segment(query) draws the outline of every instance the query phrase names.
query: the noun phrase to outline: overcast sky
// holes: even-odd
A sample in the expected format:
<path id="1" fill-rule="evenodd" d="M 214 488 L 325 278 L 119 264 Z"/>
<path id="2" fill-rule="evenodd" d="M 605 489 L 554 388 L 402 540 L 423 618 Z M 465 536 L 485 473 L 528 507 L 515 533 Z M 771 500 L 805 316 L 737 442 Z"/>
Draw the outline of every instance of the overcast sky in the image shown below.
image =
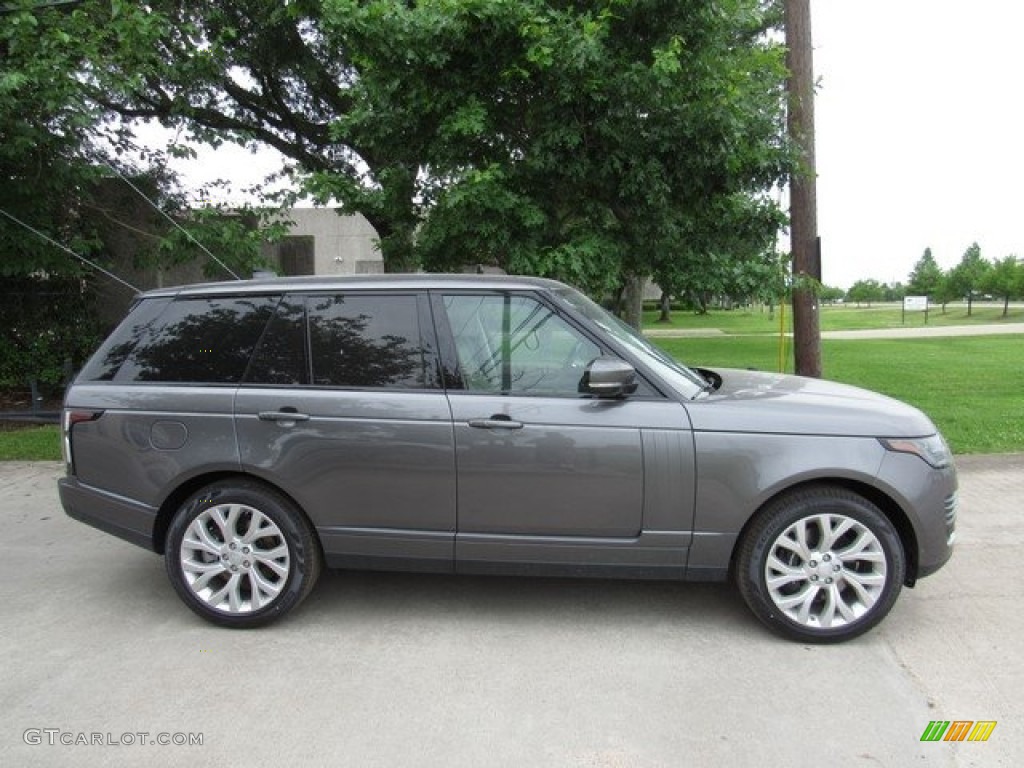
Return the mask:
<path id="1" fill-rule="evenodd" d="M 816 104 L 819 228 L 822 239 L 824 283 L 846 287 L 861 278 L 903 282 L 927 246 L 943 268 L 953 267 L 970 244 L 977 240 L 986 259 L 1001 258 L 1012 253 L 1024 257 L 1024 149 L 1024 68 L 1019 39 L 1024 29 L 1024 3 L 1015 0 L 811 0 L 816 75 L 820 83 Z M 187 170 L 185 178 L 194 183 L 221 176 L 232 180 L 237 190 L 255 181 L 274 165 L 267 159 L 223 149 Z"/>
<path id="2" fill-rule="evenodd" d="M 821 84 L 816 103 L 819 229 L 822 240 L 824 283 L 846 287 L 861 277 L 903 282 L 927 246 L 943 268 L 954 266 L 972 241 L 980 244 L 983 256 L 992 259 L 1014 254 L 1024 257 L 1024 148 L 1024 65 L 1019 41 L 1024 27 L 1024 4 L 1014 0 L 811 0 L 816 72 Z"/>

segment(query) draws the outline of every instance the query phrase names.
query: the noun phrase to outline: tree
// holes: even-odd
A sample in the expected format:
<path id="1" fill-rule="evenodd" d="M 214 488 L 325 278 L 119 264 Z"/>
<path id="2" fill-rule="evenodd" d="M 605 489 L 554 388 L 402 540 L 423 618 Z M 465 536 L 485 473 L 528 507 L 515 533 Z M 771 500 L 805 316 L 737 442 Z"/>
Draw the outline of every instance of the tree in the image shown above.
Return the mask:
<path id="1" fill-rule="evenodd" d="M 897 281 L 882 285 L 883 295 L 882 300 L 888 302 L 902 302 L 903 298 L 907 295 L 907 288 L 901 283 Z"/>
<path id="2" fill-rule="evenodd" d="M 876 280 L 872 279 L 866 279 L 857 281 L 853 284 L 847 293 L 847 300 L 856 302 L 857 304 L 866 303 L 870 306 L 873 302 L 882 301 L 885 297 L 885 287 Z"/>
<path id="3" fill-rule="evenodd" d="M 915 265 L 908 278 L 907 294 L 933 297 L 942 278 L 942 271 L 936 262 L 932 254 L 931 248 L 926 248 L 922 256 Z"/>
<path id="4" fill-rule="evenodd" d="M 981 290 L 1002 298 L 1004 303 L 1002 316 L 1007 317 L 1010 300 L 1024 296 L 1024 262 L 1019 261 L 1015 255 L 1010 255 L 997 261 L 984 277 L 981 283 Z"/>
<path id="5" fill-rule="evenodd" d="M 846 291 L 841 288 L 833 286 L 823 285 L 819 292 L 819 297 L 822 302 L 829 304 L 833 304 L 846 296 Z"/>
<path id="6" fill-rule="evenodd" d="M 61 21 L 67 16 L 55 10 L 33 12 L 34 3 L 5 4 L 0 13 L 0 180 L 0 210 L 6 215 L 0 216 L 0 276 L 25 275 L 41 271 L 54 275 L 80 275 L 81 264 L 26 230 L 16 219 L 56 238 L 77 251 L 87 253 L 97 245 L 79 221 L 74 203 L 81 188 L 96 178 L 96 146 L 106 135 L 95 106 L 89 106 L 74 76 L 84 64 L 73 38 L 58 24 L 45 24 L 40 17 Z"/>
<path id="7" fill-rule="evenodd" d="M 738 0 L 712 5 L 709 0 L 553 3 L 536 0 L 427 0 L 414 4 L 391 0 L 267 3 L 226 0 L 213 4 L 189 4 L 160 0 L 144 4 L 88 0 L 63 17 L 93 48 L 84 83 L 94 102 L 127 120 L 155 118 L 200 140 L 266 144 L 282 151 L 317 198 L 364 214 L 378 232 L 386 269 L 403 271 L 423 263 L 434 269 L 488 261 L 512 271 L 556 275 L 596 292 L 650 275 L 688 249 L 687 236 L 713 240 L 720 208 L 738 195 L 754 199 L 784 176 L 790 159 L 782 137 L 783 50 L 765 32 L 778 21 L 773 2 Z"/>
<path id="8" fill-rule="evenodd" d="M 952 277 L 952 269 L 949 273 L 944 273 L 935 288 L 933 297 L 934 301 L 940 304 L 942 309 L 942 313 L 946 314 L 946 308 L 948 303 L 962 297 Z"/>
<path id="9" fill-rule="evenodd" d="M 967 315 L 971 317 L 974 293 L 979 291 L 987 273 L 991 268 L 991 264 L 984 259 L 981 254 L 980 246 L 975 241 L 965 252 L 959 264 L 954 267 L 949 274 L 950 288 L 960 296 L 966 297 L 968 310 Z"/>

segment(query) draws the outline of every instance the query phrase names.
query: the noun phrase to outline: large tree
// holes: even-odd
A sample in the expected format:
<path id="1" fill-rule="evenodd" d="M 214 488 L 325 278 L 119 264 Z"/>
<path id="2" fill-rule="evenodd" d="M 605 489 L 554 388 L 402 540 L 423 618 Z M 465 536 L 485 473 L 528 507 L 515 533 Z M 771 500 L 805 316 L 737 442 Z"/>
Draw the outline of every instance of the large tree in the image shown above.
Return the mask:
<path id="1" fill-rule="evenodd" d="M 1002 316 L 1006 317 L 1008 313 L 1010 300 L 1024 296 L 1024 264 L 1014 254 L 994 262 L 992 269 L 988 271 L 981 283 L 981 289 L 1003 299 L 1003 309 Z"/>
<path id="2" fill-rule="evenodd" d="M 782 138 L 783 51 L 766 32 L 778 19 L 774 3 L 761 0 L 671 0 L 560 2 L 533 0 L 321 0 L 227 0 L 207 5 L 158 0 L 144 4 L 87 1 L 62 17 L 95 51 L 82 77 L 94 102 L 126 119 L 152 118 L 186 129 L 198 140 L 253 142 L 273 146 L 289 158 L 318 198 L 364 214 L 379 233 L 386 269 L 402 271 L 423 261 L 435 268 L 484 261 L 513 270 L 555 274 L 595 290 L 655 273 L 694 250 L 728 252 L 715 235 L 722 207 L 739 198 L 752 199 L 774 221 L 773 206 L 761 195 L 785 174 L 788 157 Z"/>
<path id="3" fill-rule="evenodd" d="M 988 272 L 991 268 L 991 264 L 982 257 L 980 246 L 976 242 L 967 248 L 960 261 L 949 273 L 950 287 L 956 294 L 962 297 L 966 297 L 967 305 L 967 315 L 972 316 L 974 294 L 980 290 Z"/>
<path id="4" fill-rule="evenodd" d="M 931 247 L 925 249 L 924 253 L 914 266 L 908 278 L 907 293 L 911 295 L 916 295 L 933 297 L 942 278 L 942 271 L 933 257 Z"/>

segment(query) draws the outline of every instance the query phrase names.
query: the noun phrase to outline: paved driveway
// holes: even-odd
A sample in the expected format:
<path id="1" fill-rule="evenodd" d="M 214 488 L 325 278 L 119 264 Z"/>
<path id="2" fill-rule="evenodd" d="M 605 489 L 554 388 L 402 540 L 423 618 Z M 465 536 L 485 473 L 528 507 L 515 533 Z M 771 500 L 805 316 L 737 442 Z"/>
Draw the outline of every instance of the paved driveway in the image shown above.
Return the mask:
<path id="1" fill-rule="evenodd" d="M 65 518 L 56 500 L 54 464 L 0 464 L 0 499 L 3 620 L 0 638 L 0 765 L 422 766 L 586 766 L 613 768 L 629 766 L 1018 766 L 1024 763 L 1023 583 L 1018 572 L 1024 498 L 1024 455 L 963 459 L 960 546 L 948 568 L 903 595 L 888 619 L 866 638 L 831 648 L 780 641 L 759 626 L 729 586 L 355 573 L 328 574 L 303 608 L 277 627 L 245 632 L 216 629 L 197 620 L 174 596 L 157 557 Z M 921 743 L 920 737 L 931 720 L 993 720 L 999 723 L 986 743 Z M 201 734 L 202 745 L 150 744 L 187 739 Z M 103 744 L 60 744 L 95 739 Z"/>

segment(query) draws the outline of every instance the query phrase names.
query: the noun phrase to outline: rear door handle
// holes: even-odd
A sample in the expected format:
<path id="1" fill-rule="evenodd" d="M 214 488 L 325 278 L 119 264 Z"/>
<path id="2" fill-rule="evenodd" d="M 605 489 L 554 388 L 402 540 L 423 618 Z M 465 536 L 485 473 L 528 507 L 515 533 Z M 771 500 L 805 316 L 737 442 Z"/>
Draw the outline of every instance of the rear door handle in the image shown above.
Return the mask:
<path id="1" fill-rule="evenodd" d="M 523 428 L 523 422 L 515 421 L 506 416 L 500 415 L 495 415 L 490 418 L 484 419 L 471 419 L 467 422 L 470 427 L 481 429 L 492 429 L 515 430 Z"/>
<path id="2" fill-rule="evenodd" d="M 307 414 L 299 413 L 293 409 L 291 410 L 282 409 L 278 411 L 262 411 L 258 413 L 258 418 L 263 421 L 286 422 L 308 421 L 311 417 Z"/>

